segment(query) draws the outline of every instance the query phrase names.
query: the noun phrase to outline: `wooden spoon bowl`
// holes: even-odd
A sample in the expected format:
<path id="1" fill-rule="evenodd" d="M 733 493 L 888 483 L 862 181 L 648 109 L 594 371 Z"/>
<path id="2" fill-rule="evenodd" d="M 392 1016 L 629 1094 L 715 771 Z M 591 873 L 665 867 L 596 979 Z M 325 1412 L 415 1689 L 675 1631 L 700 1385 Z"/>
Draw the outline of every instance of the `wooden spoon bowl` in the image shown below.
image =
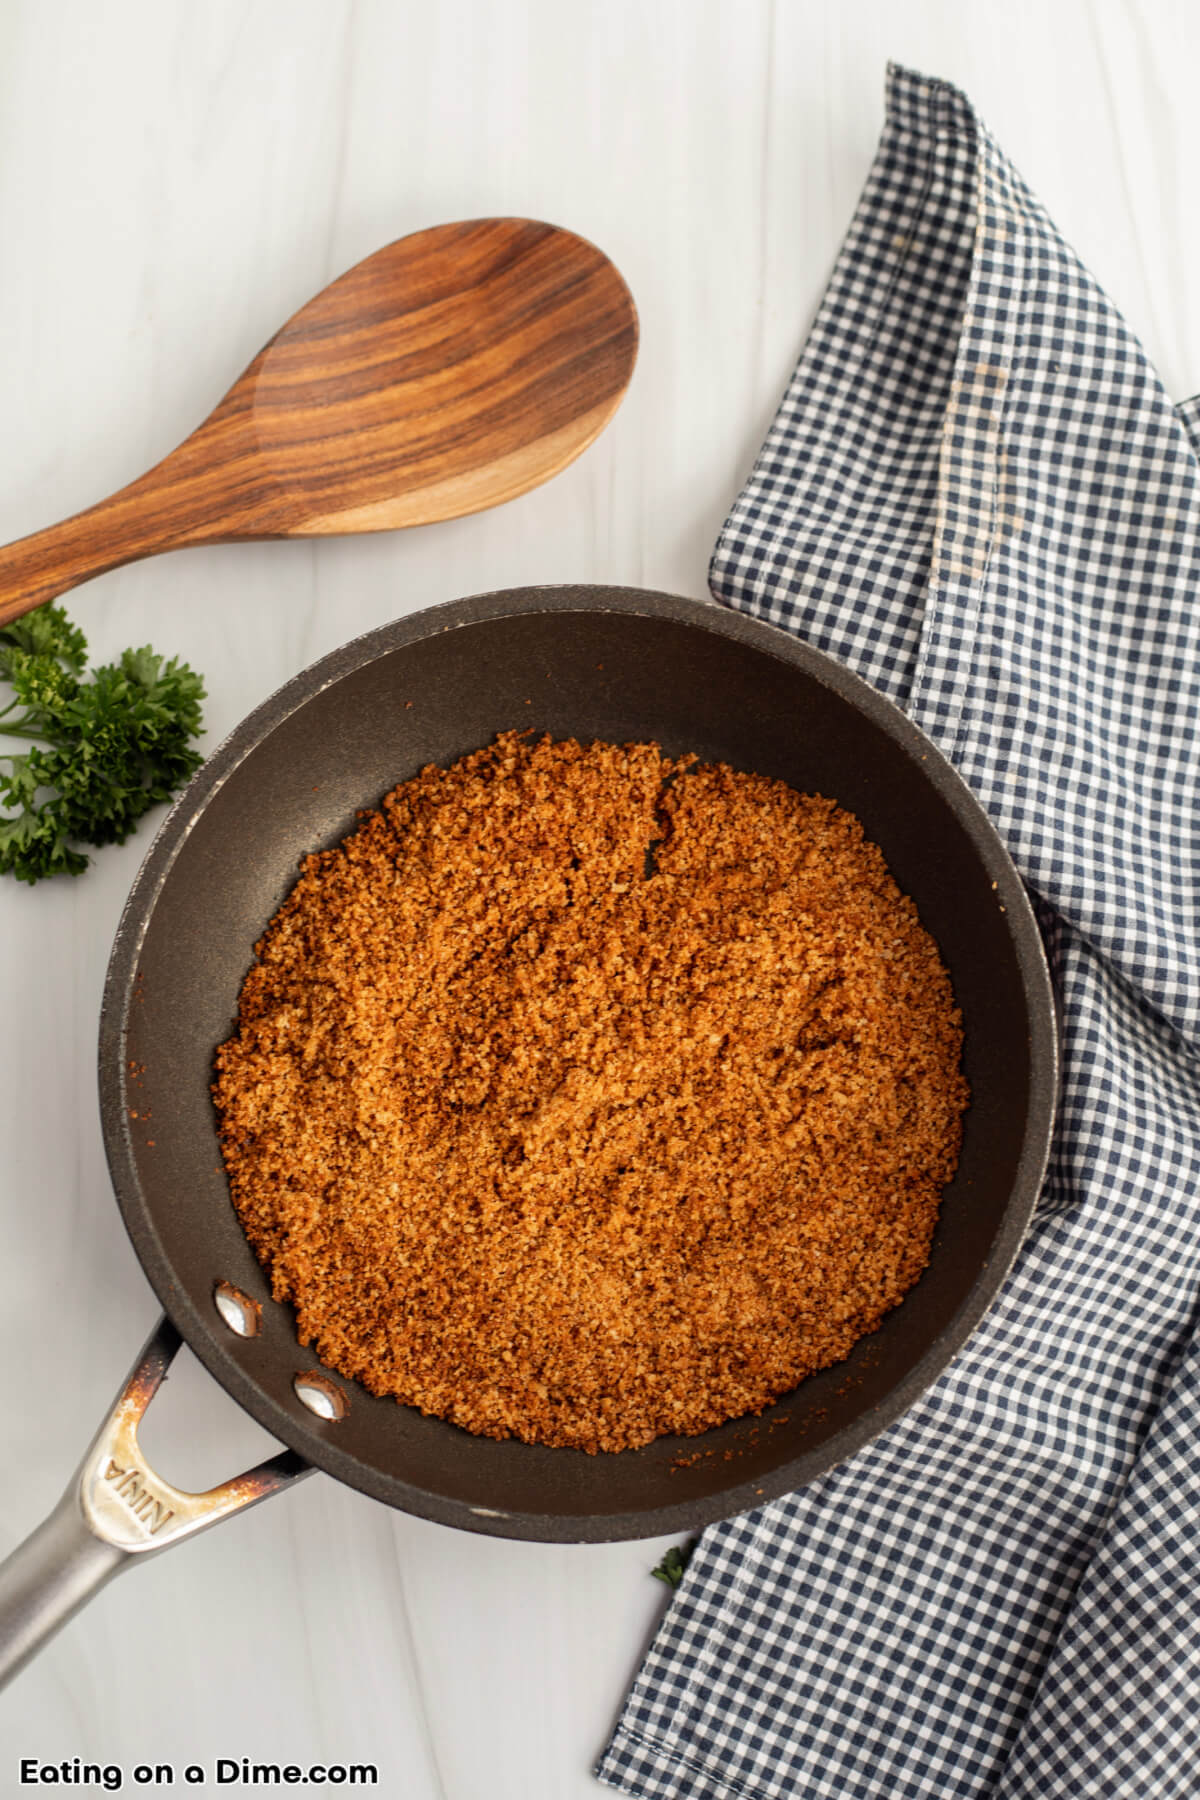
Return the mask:
<path id="1" fill-rule="evenodd" d="M 637 347 L 637 319 L 631 295 L 615 267 L 594 245 L 563 229 L 523 219 L 488 219 L 438 226 L 394 242 L 353 267 L 304 306 L 262 350 L 204 423 L 153 469 L 96 506 L 0 550 L 0 625 L 96 574 L 161 551 L 205 543 L 384 530 L 448 519 L 502 503 L 547 480 L 582 452 L 616 411 L 632 373 Z"/>

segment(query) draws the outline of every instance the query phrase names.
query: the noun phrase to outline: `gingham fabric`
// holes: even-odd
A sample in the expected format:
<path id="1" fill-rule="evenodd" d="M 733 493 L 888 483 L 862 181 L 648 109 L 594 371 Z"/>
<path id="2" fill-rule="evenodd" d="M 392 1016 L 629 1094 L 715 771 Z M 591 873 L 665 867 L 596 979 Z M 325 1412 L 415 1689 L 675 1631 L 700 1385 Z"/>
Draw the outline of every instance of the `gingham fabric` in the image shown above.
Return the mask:
<path id="1" fill-rule="evenodd" d="M 1200 405 L 1172 407 L 1143 351 L 957 91 L 893 69 L 881 150 L 815 326 L 759 460 L 722 533 L 711 568 L 716 597 L 817 643 L 895 698 L 954 760 L 994 818 L 1035 896 L 1060 998 L 1065 1081 L 1050 1175 L 1032 1231 L 995 1307 L 934 1389 L 865 1451 L 801 1492 L 704 1533 L 596 1773 L 609 1784 L 657 1800 L 766 1800 L 778 1796 L 1164 1799 L 1200 1795 L 1200 946 L 1197 781 L 1200 770 Z"/>

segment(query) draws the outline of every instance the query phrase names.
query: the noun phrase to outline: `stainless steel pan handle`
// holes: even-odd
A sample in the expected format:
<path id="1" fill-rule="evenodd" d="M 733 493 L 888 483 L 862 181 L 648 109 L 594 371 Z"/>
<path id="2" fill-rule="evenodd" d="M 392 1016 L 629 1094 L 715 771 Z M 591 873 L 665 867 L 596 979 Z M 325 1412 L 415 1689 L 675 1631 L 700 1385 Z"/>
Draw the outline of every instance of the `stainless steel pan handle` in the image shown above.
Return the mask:
<path id="1" fill-rule="evenodd" d="M 138 1425 L 181 1345 L 177 1329 L 164 1317 L 155 1329 L 65 1493 L 50 1517 L 0 1565 L 0 1685 L 10 1680 L 61 1626 L 117 1573 L 282 1490 L 313 1471 L 297 1453 L 285 1451 L 208 1492 L 193 1495 L 175 1488 L 151 1470 L 138 1445 Z"/>

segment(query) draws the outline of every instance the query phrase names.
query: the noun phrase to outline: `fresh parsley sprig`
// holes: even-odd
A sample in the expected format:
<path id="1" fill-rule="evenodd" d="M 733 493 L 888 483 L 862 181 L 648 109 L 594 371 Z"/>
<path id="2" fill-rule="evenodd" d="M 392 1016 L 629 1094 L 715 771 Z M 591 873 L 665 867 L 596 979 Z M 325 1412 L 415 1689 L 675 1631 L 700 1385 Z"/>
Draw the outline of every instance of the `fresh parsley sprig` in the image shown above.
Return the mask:
<path id="1" fill-rule="evenodd" d="M 694 1545 L 694 1541 L 687 1544 L 668 1548 L 660 1562 L 650 1573 L 674 1591 L 682 1583 Z"/>
<path id="2" fill-rule="evenodd" d="M 117 661 L 85 673 L 88 643 L 60 606 L 47 603 L 0 630 L 0 679 L 12 687 L 8 705 L 0 704 L 0 735 L 26 740 L 28 750 L 0 753 L 0 870 L 31 884 L 56 873 L 81 874 L 90 860 L 78 847 L 124 842 L 150 806 L 168 800 L 203 760 L 189 742 L 201 731 L 202 678 L 174 657 L 168 662 L 149 648 L 126 650 Z"/>

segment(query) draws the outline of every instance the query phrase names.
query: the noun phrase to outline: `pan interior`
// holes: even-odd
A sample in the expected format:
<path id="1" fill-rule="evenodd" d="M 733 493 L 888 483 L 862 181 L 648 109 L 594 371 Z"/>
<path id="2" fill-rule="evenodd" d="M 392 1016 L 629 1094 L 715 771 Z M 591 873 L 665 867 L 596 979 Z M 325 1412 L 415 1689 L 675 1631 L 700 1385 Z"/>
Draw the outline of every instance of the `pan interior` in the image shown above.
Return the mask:
<path id="1" fill-rule="evenodd" d="M 508 1535 L 575 1540 L 643 1535 L 720 1518 L 798 1485 L 843 1459 L 909 1404 L 951 1356 L 998 1286 L 1035 1198 L 1050 1122 L 1044 1088 L 1050 1046 L 1044 968 L 1019 883 L 978 808 L 921 736 L 854 679 L 783 635 L 694 603 L 602 590 L 539 590 L 430 612 L 362 640 L 280 691 L 217 753 L 170 816 L 137 881 L 114 952 L 102 1031 L 102 1096 L 110 1159 L 126 1224 L 160 1297 L 203 1362 L 272 1432 L 339 1477 L 391 1504 L 454 1524 Z M 319 1423 L 296 1400 L 292 1378 L 314 1360 L 296 1345 L 291 1309 L 274 1303 L 228 1199 L 209 1091 L 214 1048 L 229 1034 L 255 941 L 295 879 L 299 857 L 344 835 L 358 812 L 428 762 L 447 763 L 512 726 L 616 742 L 655 739 L 669 754 L 689 750 L 832 796 L 859 816 L 942 949 L 964 1015 L 966 1072 L 973 1092 L 959 1170 L 945 1197 L 929 1267 L 909 1296 L 841 1365 L 816 1375 L 766 1413 L 686 1440 L 666 1438 L 639 1450 L 601 1456 L 483 1440 L 344 1382 L 351 1404 L 340 1423 Z M 262 1302 L 262 1334 L 238 1340 L 223 1326 L 211 1296 L 224 1279 Z"/>

